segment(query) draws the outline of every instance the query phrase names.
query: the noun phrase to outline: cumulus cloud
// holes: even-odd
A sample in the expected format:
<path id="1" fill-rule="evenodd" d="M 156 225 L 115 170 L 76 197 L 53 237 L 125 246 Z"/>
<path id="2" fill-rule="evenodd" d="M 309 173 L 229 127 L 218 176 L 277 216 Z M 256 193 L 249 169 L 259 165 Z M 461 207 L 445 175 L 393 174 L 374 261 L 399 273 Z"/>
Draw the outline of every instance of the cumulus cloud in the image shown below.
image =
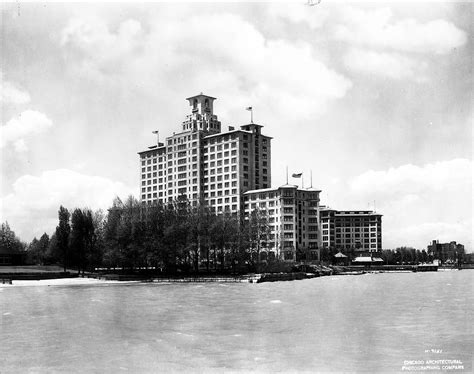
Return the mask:
<path id="1" fill-rule="evenodd" d="M 4 72 L 0 71 L 0 104 L 6 105 L 7 104 L 25 104 L 30 102 L 30 96 L 28 92 L 17 87 L 12 83 L 8 81 L 4 80 L 3 73 Z"/>
<path id="2" fill-rule="evenodd" d="M 335 38 L 358 45 L 363 45 L 376 48 L 386 48 L 399 51 L 409 52 L 443 54 L 449 53 L 454 49 L 463 46 L 467 41 L 467 34 L 450 22 L 443 19 L 437 19 L 425 23 L 421 23 L 414 19 L 393 20 L 393 12 L 388 8 L 380 8 L 373 10 L 364 10 L 351 7 L 346 7 L 342 13 L 342 20 L 335 30 Z"/>
<path id="3" fill-rule="evenodd" d="M 421 81 L 423 77 L 423 72 L 426 68 L 426 63 L 417 60 L 400 54 L 391 52 L 387 53 L 368 50 L 364 50 L 353 48 L 344 56 L 344 63 L 347 68 L 355 72 L 360 72 L 368 74 L 372 74 L 393 79 L 414 78 Z"/>
<path id="4" fill-rule="evenodd" d="M 40 112 L 32 110 L 27 110 L 22 112 L 19 116 L 11 119 L 4 125 L 0 129 L 0 149 L 11 143 L 13 144 L 16 150 L 21 152 L 27 150 L 25 139 L 34 135 L 42 133 L 51 127 L 53 123 L 46 115 Z"/>
<path id="5" fill-rule="evenodd" d="M 329 9 L 322 7 L 309 7 L 305 2 L 298 2 L 296 3 L 274 3 L 268 4 L 268 13 L 270 17 L 285 20 L 292 23 L 303 23 L 308 25 L 312 29 L 319 29 L 325 22 L 329 15 Z"/>
<path id="6" fill-rule="evenodd" d="M 465 244 L 468 248 L 472 248 L 472 161 L 467 159 L 456 159 L 448 161 L 443 161 L 421 166 L 413 165 L 404 165 L 382 171 L 368 171 L 354 178 L 349 185 L 349 196 L 356 201 L 376 201 L 378 211 L 384 215 L 384 233 L 385 247 L 389 248 L 402 245 L 413 245 L 421 248 L 426 246 L 430 240 L 435 239 L 446 241 L 454 240 Z"/>
<path id="7" fill-rule="evenodd" d="M 454 160 L 438 162 L 422 166 L 412 165 L 404 165 L 384 171 L 368 171 L 355 178 L 350 185 L 354 191 L 362 192 L 372 188 L 380 193 L 401 193 L 406 194 L 411 193 L 420 194 L 428 189 L 443 192 L 451 192 L 460 188 L 471 188 L 472 162 L 466 159 L 456 159 Z"/>
<path id="8" fill-rule="evenodd" d="M 65 169 L 44 171 L 40 176 L 26 175 L 19 178 L 13 183 L 13 191 L 0 199 L 1 221 L 8 221 L 23 240 L 31 240 L 33 236 L 40 236 L 43 232 L 52 233 L 57 225 L 57 212 L 60 204 L 69 209 L 88 207 L 92 209 L 107 209 L 111 204 L 115 196 L 125 197 L 134 191 L 123 184 L 103 177 L 86 175 Z"/>
<path id="9" fill-rule="evenodd" d="M 80 18 L 71 20 L 66 28 L 62 31 L 61 42 L 61 46 L 71 46 L 79 50 L 92 52 L 96 52 L 88 57 L 96 59 L 97 63 L 102 64 L 115 63 L 120 62 L 121 57 L 128 54 L 132 54 L 136 48 L 139 48 L 142 42 L 143 32 L 141 25 L 138 21 L 131 19 L 125 21 L 121 23 L 116 33 L 110 32 L 107 25 L 102 19 L 92 17 L 87 19 Z"/>
<path id="10" fill-rule="evenodd" d="M 250 23 L 238 16 L 224 13 L 191 14 L 184 17 L 174 17 L 154 19 L 149 29 L 145 30 L 137 20 L 128 20 L 122 23 L 115 32 L 102 20 L 72 20 L 67 28 L 63 30 L 62 43 L 66 53 L 80 53 L 80 67 L 87 76 L 117 82 L 118 78 L 123 85 L 140 85 L 141 90 L 147 90 L 156 97 L 160 95 L 157 85 L 174 88 L 182 95 L 183 91 L 199 92 L 205 90 L 214 95 L 236 98 L 232 102 L 232 107 L 224 108 L 223 112 L 249 105 L 249 101 L 256 107 L 260 107 L 277 116 L 283 103 L 286 113 L 288 107 L 296 103 L 299 110 L 292 112 L 292 116 L 309 116 L 323 112 L 330 101 L 343 97 L 352 85 L 348 79 L 318 59 L 311 45 L 302 41 L 293 43 L 277 39 L 268 39 Z M 165 96 L 170 96 L 168 88 Z"/>

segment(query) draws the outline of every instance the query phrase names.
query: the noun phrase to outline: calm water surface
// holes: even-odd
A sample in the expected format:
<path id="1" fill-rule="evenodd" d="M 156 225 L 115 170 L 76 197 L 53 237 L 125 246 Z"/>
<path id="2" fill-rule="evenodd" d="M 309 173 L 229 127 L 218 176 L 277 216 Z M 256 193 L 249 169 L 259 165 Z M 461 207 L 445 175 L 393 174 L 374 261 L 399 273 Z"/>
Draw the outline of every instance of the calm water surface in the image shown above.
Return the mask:
<path id="1" fill-rule="evenodd" d="M 8 286 L 0 288 L 0 373 L 19 372 L 67 372 L 107 373 L 128 372 L 326 372 L 400 372 L 405 360 L 460 360 L 465 369 L 450 372 L 471 372 L 474 348 L 473 333 L 473 270 L 432 273 L 392 273 L 326 277 L 300 281 L 258 284 L 104 284 L 85 286 L 18 287 Z"/>

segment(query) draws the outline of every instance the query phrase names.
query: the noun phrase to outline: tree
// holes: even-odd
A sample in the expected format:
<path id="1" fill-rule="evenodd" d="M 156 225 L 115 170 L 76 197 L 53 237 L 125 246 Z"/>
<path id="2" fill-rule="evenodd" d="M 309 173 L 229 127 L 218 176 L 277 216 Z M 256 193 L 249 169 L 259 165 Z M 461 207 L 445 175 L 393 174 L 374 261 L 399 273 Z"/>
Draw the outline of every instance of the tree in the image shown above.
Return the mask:
<path id="1" fill-rule="evenodd" d="M 97 210 L 92 214 L 92 218 L 93 234 L 91 237 L 90 247 L 87 259 L 87 262 L 92 266 L 98 266 L 102 265 L 105 243 L 105 225 L 106 223 L 104 214 L 102 210 Z"/>
<path id="2" fill-rule="evenodd" d="M 59 224 L 56 228 L 56 235 L 58 246 L 61 251 L 63 267 L 65 272 L 66 272 L 67 263 L 68 259 L 69 237 L 71 229 L 69 221 L 70 217 L 69 211 L 61 205 L 58 214 L 59 220 Z"/>
<path id="3" fill-rule="evenodd" d="M 391 265 L 395 263 L 395 256 L 393 251 L 389 249 L 390 250 L 382 250 L 381 256 L 384 261 L 384 264 L 387 265 Z"/>
<path id="4" fill-rule="evenodd" d="M 428 262 L 428 255 L 425 249 L 424 248 L 421 252 L 421 262 L 425 263 Z"/>
<path id="5" fill-rule="evenodd" d="M 224 213 L 217 215 L 213 221 L 211 228 L 212 241 L 214 249 L 215 266 L 217 266 L 217 262 L 220 262 L 221 271 L 225 270 L 226 256 L 226 252 L 228 253 L 230 262 L 233 263 L 235 258 L 235 251 L 237 240 L 239 225 L 237 217 L 229 212 L 224 212 Z"/>
<path id="6" fill-rule="evenodd" d="M 60 262 L 61 256 L 61 250 L 59 246 L 56 233 L 55 234 L 54 232 L 49 241 L 48 246 L 45 257 L 46 257 L 46 261 L 50 264 L 55 264 L 59 262 Z"/>
<path id="7" fill-rule="evenodd" d="M 46 262 L 46 255 L 49 244 L 50 239 L 47 233 L 44 233 L 41 237 L 38 243 L 39 254 L 40 264 L 44 265 Z"/>
<path id="8" fill-rule="evenodd" d="M 27 251 L 27 262 L 39 265 L 44 265 L 47 261 L 46 257 L 47 255 L 47 251 L 49 244 L 49 237 L 45 232 L 38 241 L 35 237 L 32 241 L 28 246 Z"/>
<path id="9" fill-rule="evenodd" d="M 146 212 L 147 226 L 147 238 L 146 245 L 148 246 L 149 250 L 148 254 L 150 262 L 158 269 L 162 269 L 165 261 L 164 256 L 164 230 L 167 224 L 165 217 L 165 206 L 161 203 L 157 203 L 147 208 Z"/>
<path id="10" fill-rule="evenodd" d="M 18 252 L 18 253 L 23 251 L 25 246 L 16 236 L 14 231 L 12 231 L 7 221 L 6 223 L 2 223 L 0 233 L 0 247 L 4 252 L 8 252 L 13 253 Z"/>
<path id="11" fill-rule="evenodd" d="M 35 265 L 39 264 L 39 259 L 38 240 L 35 236 L 33 239 L 27 247 L 27 263 L 30 264 L 35 264 Z"/>
<path id="12" fill-rule="evenodd" d="M 116 197 L 113 202 L 112 207 L 108 211 L 103 233 L 104 237 L 104 257 L 103 255 L 104 263 L 109 267 L 115 267 L 122 263 L 122 257 L 120 253 L 119 243 L 118 236 L 118 230 L 124 208 L 123 209 L 123 204 L 120 198 Z"/>
<path id="13" fill-rule="evenodd" d="M 92 247 L 94 240 L 95 233 L 91 209 L 75 209 L 71 218 L 71 227 L 72 225 L 70 244 L 72 252 L 71 255 L 74 264 L 78 267 L 78 271 L 84 274 L 88 260 L 92 251 Z"/>
<path id="14" fill-rule="evenodd" d="M 260 253 L 262 248 L 265 248 L 270 234 L 270 229 L 268 221 L 268 217 L 266 211 L 258 209 L 254 209 L 250 214 L 246 227 L 246 231 L 248 236 L 249 249 L 250 253 L 250 263 L 255 266 L 257 272 L 259 271 Z"/>

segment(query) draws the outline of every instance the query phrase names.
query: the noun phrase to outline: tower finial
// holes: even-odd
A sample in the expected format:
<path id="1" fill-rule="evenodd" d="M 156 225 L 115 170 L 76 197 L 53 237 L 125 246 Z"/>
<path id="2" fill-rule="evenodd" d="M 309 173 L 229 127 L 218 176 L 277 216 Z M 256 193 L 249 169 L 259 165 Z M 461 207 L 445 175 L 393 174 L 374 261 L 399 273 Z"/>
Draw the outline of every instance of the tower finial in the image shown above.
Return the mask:
<path id="1" fill-rule="evenodd" d="M 249 111 L 250 111 L 251 119 L 251 124 L 253 124 L 253 108 L 254 107 L 250 106 L 245 109 Z"/>

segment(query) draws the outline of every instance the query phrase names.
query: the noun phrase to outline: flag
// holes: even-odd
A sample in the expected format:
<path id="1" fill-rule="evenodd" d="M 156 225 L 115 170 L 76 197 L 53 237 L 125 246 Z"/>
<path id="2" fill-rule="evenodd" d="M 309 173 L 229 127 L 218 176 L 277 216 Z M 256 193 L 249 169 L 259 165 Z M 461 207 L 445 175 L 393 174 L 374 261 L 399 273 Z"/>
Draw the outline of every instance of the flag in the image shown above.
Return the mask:
<path id="1" fill-rule="evenodd" d="M 292 176 L 294 178 L 301 178 L 303 173 L 293 173 Z"/>
<path id="2" fill-rule="evenodd" d="M 153 134 L 157 134 L 160 132 L 157 130 L 152 131 Z"/>
<path id="3" fill-rule="evenodd" d="M 252 107 L 247 107 L 246 110 L 251 111 L 252 111 Z"/>

